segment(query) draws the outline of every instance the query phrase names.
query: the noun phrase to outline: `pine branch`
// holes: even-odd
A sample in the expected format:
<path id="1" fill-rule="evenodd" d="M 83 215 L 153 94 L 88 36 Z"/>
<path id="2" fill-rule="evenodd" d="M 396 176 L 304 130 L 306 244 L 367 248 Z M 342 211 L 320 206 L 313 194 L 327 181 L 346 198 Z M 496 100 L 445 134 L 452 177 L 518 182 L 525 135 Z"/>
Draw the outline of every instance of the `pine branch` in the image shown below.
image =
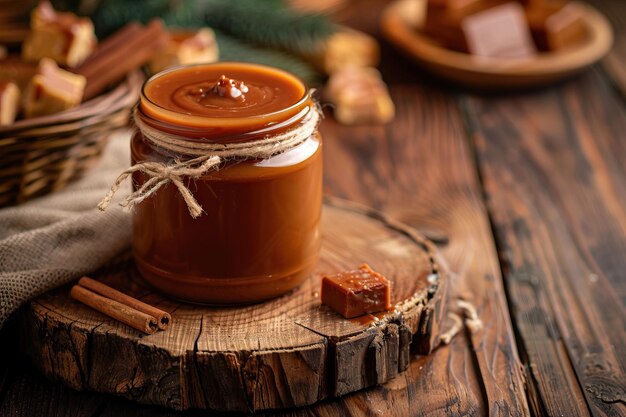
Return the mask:
<path id="1" fill-rule="evenodd" d="M 296 74 L 311 86 L 320 83 L 319 76 L 311 65 L 298 57 L 309 51 L 332 31 L 332 25 L 322 16 L 296 13 L 284 5 L 283 0 L 100 0 L 91 17 L 94 23 L 98 37 L 102 39 L 129 22 L 135 20 L 145 23 L 155 17 L 160 17 L 169 27 L 196 28 L 206 26 L 212 27 L 216 32 L 221 60 L 252 62 L 275 66 Z M 81 0 L 54 0 L 55 6 L 76 11 L 81 8 Z"/>
<path id="2" fill-rule="evenodd" d="M 250 62 L 273 66 L 277 67 L 294 74 L 300 78 L 310 86 L 315 86 L 321 83 L 320 75 L 314 70 L 312 66 L 288 53 L 265 48 L 261 48 L 250 45 L 237 39 L 216 30 L 217 41 L 220 49 L 220 60 L 225 61 L 237 61 Z"/>
<path id="3" fill-rule="evenodd" d="M 161 17 L 167 24 L 180 27 L 195 27 L 208 26 L 255 45 L 287 51 L 299 56 L 309 56 L 320 43 L 335 31 L 335 27 L 325 16 L 298 12 L 284 5 L 283 0 L 178 0 L 102 0 L 92 16 L 99 36 L 106 36 L 130 20 L 138 20 L 144 23 L 154 17 Z"/>
<path id="4" fill-rule="evenodd" d="M 297 12 L 286 6 L 279 0 L 187 0 L 184 4 L 193 6 L 184 8 L 191 11 L 197 16 L 204 16 L 204 21 L 210 26 L 247 42 L 261 46 L 288 51 L 299 56 L 307 56 L 312 54 L 323 40 L 332 34 L 336 29 L 326 16 Z"/>

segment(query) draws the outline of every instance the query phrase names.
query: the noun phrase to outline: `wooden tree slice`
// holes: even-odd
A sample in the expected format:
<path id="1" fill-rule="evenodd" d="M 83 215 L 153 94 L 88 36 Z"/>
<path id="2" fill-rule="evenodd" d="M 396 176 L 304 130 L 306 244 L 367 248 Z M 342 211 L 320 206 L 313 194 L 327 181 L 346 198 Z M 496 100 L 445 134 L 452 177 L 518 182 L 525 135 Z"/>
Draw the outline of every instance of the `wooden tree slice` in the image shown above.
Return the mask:
<path id="1" fill-rule="evenodd" d="M 317 273 L 298 289 L 280 298 L 251 306 L 220 308 L 184 304 L 165 298 L 144 285 L 128 258 L 95 275 L 104 282 L 171 313 L 174 322 L 167 330 L 146 336 L 71 299 L 67 287 L 50 292 L 29 303 L 20 321 L 20 337 L 24 349 L 47 376 L 64 382 L 77 390 L 92 390 L 120 395 L 144 403 L 164 405 L 175 409 L 198 408 L 225 411 L 252 411 L 308 405 L 329 397 L 338 396 L 388 381 L 408 367 L 410 349 L 425 354 L 433 348 L 443 312 L 447 275 L 441 268 L 432 245 L 410 228 L 387 219 L 379 213 L 340 200 L 328 199 L 324 207 L 322 224 L 323 242 Z M 320 304 L 320 276 L 354 267 L 365 261 L 392 280 L 393 311 L 347 320 Z"/>

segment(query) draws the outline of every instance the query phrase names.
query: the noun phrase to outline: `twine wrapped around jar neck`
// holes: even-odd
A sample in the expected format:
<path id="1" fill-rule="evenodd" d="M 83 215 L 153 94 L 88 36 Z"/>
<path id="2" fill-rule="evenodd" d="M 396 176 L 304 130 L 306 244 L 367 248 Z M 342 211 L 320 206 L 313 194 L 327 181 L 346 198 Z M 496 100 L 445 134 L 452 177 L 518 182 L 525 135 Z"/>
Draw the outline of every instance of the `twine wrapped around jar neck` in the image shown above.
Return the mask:
<path id="1" fill-rule="evenodd" d="M 98 205 L 99 210 L 105 211 L 122 183 L 135 172 L 141 172 L 148 178 L 141 187 L 125 198 L 119 205 L 128 209 L 132 208 L 157 192 L 162 186 L 172 183 L 177 187 L 186 203 L 192 217 L 197 219 L 204 211 L 184 182 L 185 178 L 197 179 L 212 171 L 216 171 L 223 162 L 232 159 L 266 159 L 294 148 L 308 139 L 316 132 L 322 113 L 314 106 L 306 119 L 297 127 L 285 132 L 248 142 L 222 144 L 192 141 L 182 136 L 172 135 L 149 126 L 138 117 L 136 108 L 133 114 L 134 122 L 145 138 L 156 147 L 177 153 L 183 157 L 194 157 L 184 161 L 176 159 L 170 163 L 154 162 L 140 162 L 122 172 L 117 178 L 110 190 Z"/>

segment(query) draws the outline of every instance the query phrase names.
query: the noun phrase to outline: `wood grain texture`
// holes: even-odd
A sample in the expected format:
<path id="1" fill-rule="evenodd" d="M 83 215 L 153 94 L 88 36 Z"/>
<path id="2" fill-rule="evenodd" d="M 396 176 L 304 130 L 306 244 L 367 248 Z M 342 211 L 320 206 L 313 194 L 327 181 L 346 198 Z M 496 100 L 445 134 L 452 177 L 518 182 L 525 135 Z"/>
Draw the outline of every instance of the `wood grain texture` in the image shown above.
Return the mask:
<path id="1" fill-rule="evenodd" d="M 626 266 L 626 145 L 622 137 L 626 128 L 626 112 L 620 98 L 597 69 L 575 81 L 549 91 L 515 97 L 485 99 L 474 97 L 464 101 L 475 139 L 488 203 L 495 229 L 512 311 L 530 375 L 532 401 L 537 414 L 579 416 L 626 416 L 626 281 L 623 276 Z"/>
<path id="2" fill-rule="evenodd" d="M 325 166 L 327 190 L 343 197 L 370 204 L 391 216 L 416 227 L 429 237 L 450 242 L 441 250 L 453 273 L 449 286 L 474 301 L 486 328 L 471 338 L 471 350 L 467 348 L 468 339 L 457 338 L 450 348 L 438 350 L 422 362 L 411 364 L 414 379 L 406 380 L 409 404 L 403 415 L 445 411 L 448 415 L 488 413 L 492 415 L 528 415 L 521 364 L 517 356 L 496 256 L 470 152 L 464 137 L 463 124 L 455 102 L 434 89 L 404 85 L 392 88 L 392 95 L 397 107 L 397 120 L 386 126 L 342 127 L 328 118 L 322 128 L 325 139 Z M 383 395 L 378 389 L 369 396 Z M 384 401 L 382 397 L 377 397 L 379 403 Z"/>
<path id="3" fill-rule="evenodd" d="M 448 275 L 437 259 L 436 248 L 413 230 L 374 211 L 348 202 L 328 198 L 322 216 L 322 249 L 316 273 L 296 290 L 282 297 L 259 304 L 236 307 L 205 307 L 166 300 L 142 285 L 131 262 L 120 262 L 119 266 L 103 271 L 100 279 L 115 288 L 172 314 L 173 325 L 166 331 L 146 335 L 73 300 L 65 287 L 46 294 L 29 303 L 20 319 L 20 343 L 33 361 L 49 378 L 62 381 L 77 390 L 92 390 L 120 395 L 142 403 L 160 405 L 176 409 L 198 408 L 221 411 L 250 412 L 307 405 L 389 381 L 407 368 L 411 339 L 415 335 L 415 345 L 426 354 L 435 346 L 439 320 L 443 317 Z M 364 260 L 392 281 L 391 299 L 393 310 L 346 320 L 319 302 L 321 275 L 353 268 Z"/>
<path id="4" fill-rule="evenodd" d="M 603 61 L 603 67 L 615 86 L 619 88 L 623 96 L 626 97 L 626 3 L 622 1 L 606 0 L 586 0 L 605 14 L 614 27 L 615 35 L 614 44 L 612 50 Z"/>

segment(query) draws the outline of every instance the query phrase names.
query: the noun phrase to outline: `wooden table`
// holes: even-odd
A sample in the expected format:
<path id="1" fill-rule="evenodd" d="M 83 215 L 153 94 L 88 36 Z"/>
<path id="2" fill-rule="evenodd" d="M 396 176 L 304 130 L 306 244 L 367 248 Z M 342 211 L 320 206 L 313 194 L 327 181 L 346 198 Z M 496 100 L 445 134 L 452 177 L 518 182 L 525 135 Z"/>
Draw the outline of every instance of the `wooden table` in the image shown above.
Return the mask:
<path id="1" fill-rule="evenodd" d="M 322 128 L 325 139 L 325 187 L 329 194 L 365 203 L 413 226 L 437 241 L 454 274 L 452 284 L 475 302 L 486 329 L 473 335 L 462 334 L 429 357 L 414 357 L 408 371 L 386 385 L 306 408 L 270 414 L 284 416 L 392 416 L 477 415 L 626 416 L 626 3 L 618 0 L 595 0 L 595 4 L 611 18 L 616 28 L 616 44 L 609 58 L 580 77 L 546 89 L 514 94 L 478 94 L 448 87 L 425 74 L 383 42 L 383 72 L 397 106 L 397 119 L 388 126 L 343 127 L 327 117 Z M 0 416 L 171 416 L 179 414 L 159 407 L 146 407 L 106 395 L 77 392 L 45 379 L 14 349 L 11 325 L 0 334 Z M 377 34 L 376 18 L 385 1 L 362 0 L 342 13 L 345 22 Z M 207 415 L 198 411 L 184 415 Z"/>

